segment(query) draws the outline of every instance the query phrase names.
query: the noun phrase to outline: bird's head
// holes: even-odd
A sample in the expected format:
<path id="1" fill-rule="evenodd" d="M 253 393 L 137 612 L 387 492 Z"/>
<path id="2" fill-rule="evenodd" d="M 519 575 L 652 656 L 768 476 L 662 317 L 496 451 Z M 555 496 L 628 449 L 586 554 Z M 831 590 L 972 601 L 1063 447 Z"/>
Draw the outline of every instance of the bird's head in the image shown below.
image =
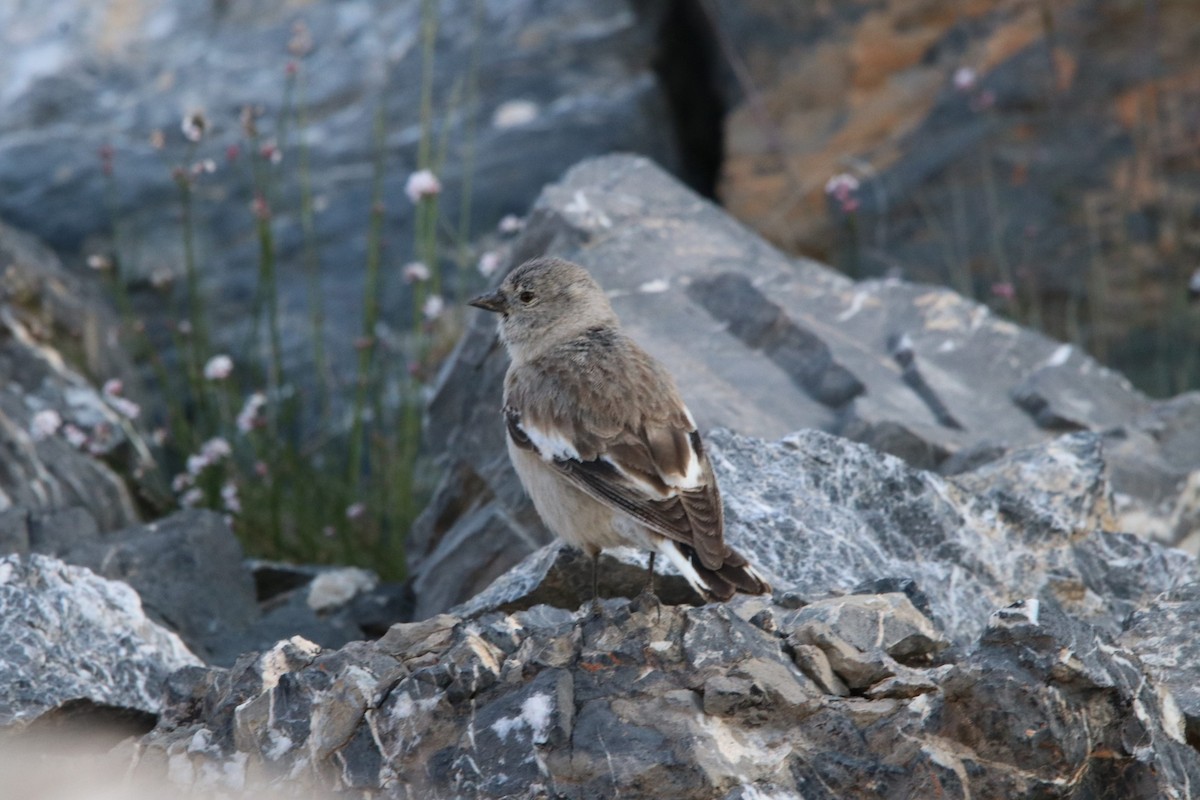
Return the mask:
<path id="1" fill-rule="evenodd" d="M 616 317 L 603 290 L 585 269 L 573 263 L 557 258 L 537 258 L 524 263 L 509 273 L 498 288 L 469 301 L 469 305 L 500 314 L 500 334 L 514 361 L 526 360 L 561 342 L 571 339 L 592 327 L 617 325 Z"/>

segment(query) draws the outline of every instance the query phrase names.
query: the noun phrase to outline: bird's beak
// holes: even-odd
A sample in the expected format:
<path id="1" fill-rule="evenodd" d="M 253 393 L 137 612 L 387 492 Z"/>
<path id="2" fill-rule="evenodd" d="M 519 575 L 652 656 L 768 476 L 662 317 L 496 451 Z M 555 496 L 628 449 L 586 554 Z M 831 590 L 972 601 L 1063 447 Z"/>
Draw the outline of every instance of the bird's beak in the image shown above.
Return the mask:
<path id="1" fill-rule="evenodd" d="M 508 305 L 507 301 L 503 293 L 498 289 L 493 291 L 479 296 L 469 301 L 469 305 L 489 311 L 499 313 L 507 311 Z"/>

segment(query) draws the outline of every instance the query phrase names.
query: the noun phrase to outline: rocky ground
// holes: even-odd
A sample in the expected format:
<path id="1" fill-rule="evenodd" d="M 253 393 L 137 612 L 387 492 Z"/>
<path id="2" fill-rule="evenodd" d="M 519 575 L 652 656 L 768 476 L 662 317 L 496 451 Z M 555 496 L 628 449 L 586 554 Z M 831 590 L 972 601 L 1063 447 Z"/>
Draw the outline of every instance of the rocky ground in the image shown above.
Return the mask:
<path id="1" fill-rule="evenodd" d="M 729 539 L 771 577 L 774 595 L 705 606 L 677 574 L 660 575 L 658 603 L 642 597 L 645 556 L 619 549 L 603 556 L 600 612 L 586 611 L 589 563 L 543 528 L 506 459 L 497 412 L 505 360 L 489 316 L 476 313 L 433 384 L 425 417 L 426 452 L 441 478 L 405 543 L 410 580 L 389 586 L 368 570 L 249 561 L 222 516 L 204 511 L 169 512 L 171 493 L 152 479 L 156 445 L 128 403 L 146 403 L 131 358 L 115 347 L 117 318 L 83 265 L 125 237 L 122 268 L 151 326 L 170 322 L 170 304 L 144 290 L 155 271 L 179 268 L 174 184 L 147 137 L 163 129 L 166 159 L 224 157 L 245 102 L 278 112 L 289 58 L 301 63 L 322 242 L 332 350 L 348 350 L 359 331 L 362 241 L 373 152 L 366 131 L 385 85 L 391 88 L 386 195 L 400 197 L 418 145 L 421 4 L 50 1 L 37 16 L 0 8 L 9 56 L 0 60 L 0 188 L 0 222 L 0 776 L 13 797 L 180 796 L 455 798 L 1190 798 L 1200 794 L 1200 392 L 1154 400 L 1077 348 L 1009 322 L 967 296 L 900 278 L 943 278 L 946 265 L 971 264 L 964 295 L 1034 264 L 1063 266 L 1041 287 L 1061 301 L 1096 264 L 1129 265 L 1096 308 L 1137 323 L 1129 300 L 1157 264 L 1149 314 L 1169 303 L 1170 277 L 1198 251 L 1191 210 L 1194 9 L 1185 2 L 1109 5 L 978 0 L 951 11 L 935 0 L 858 0 L 793 7 L 755 2 L 438 3 L 437 102 L 465 91 L 457 69 L 477 58 L 483 99 L 448 114 L 444 206 L 457 208 L 465 137 L 475 130 L 475 231 L 524 213 L 521 231 L 490 242 L 503 271 L 542 253 L 575 259 L 598 277 L 630 332 L 672 369 L 705 435 L 726 503 Z M 232 336 L 247 313 L 254 218 L 228 212 L 250 188 L 224 161 L 196 204 L 206 280 Z M 284 182 L 273 222 L 283 265 L 298 263 L 297 186 Z M 412 206 L 388 206 L 389 254 L 409 252 Z M 197 151 L 184 141 L 180 117 L 203 106 L 211 123 Z M 305 318 L 303 281 L 282 276 L 284 320 Z M 860 179 L 854 197 L 828 197 L 824 181 L 841 170 Z M 775 247 L 821 254 L 872 279 L 858 280 Z M 1137 59 L 1112 34 L 1149 21 Z M 289 358 L 303 360 L 297 326 L 284 322 Z M 395 285 L 383 302 L 390 320 L 404 307 Z M 486 53 L 471 49 L 477 27 L 490 31 Z"/>
<path id="2" fill-rule="evenodd" d="M 65 398 L 96 392 L 9 312 L 2 352 L 43 377 L 9 382 L 5 429 L 25 467 L 5 474 L 5 555 L 0 570 L 0 718 L 14 776 L 36 786 L 67 755 L 47 737 L 85 729 L 98 737 L 69 758 L 153 791 L 451 798 L 1063 797 L 1186 798 L 1200 782 L 1200 702 L 1193 660 L 1200 574 L 1194 555 L 1154 539 L 1196 510 L 1187 491 L 1196 396 L 1154 403 L 1077 351 L 1008 324 L 948 291 L 891 281 L 854 283 L 814 263 L 789 261 L 644 159 L 616 156 L 583 163 L 545 190 L 507 261 L 546 251 L 576 258 L 597 274 L 635 335 L 672 366 L 703 427 L 725 497 L 729 538 L 772 578 L 774 596 L 703 606 L 678 575 L 660 578 L 661 605 L 635 596 L 644 579 L 644 556 L 618 549 L 602 559 L 602 611 L 586 613 L 586 559 L 547 538 L 507 466 L 494 413 L 503 359 L 489 323 L 473 326 L 445 368 L 428 412 L 430 443 L 446 470 L 433 504 L 409 541 L 415 578 L 404 589 L 377 585 L 371 573 L 246 562 L 220 516 L 194 510 L 140 526 L 79 487 L 124 484 L 98 453 L 30 433 L 38 409 L 78 413 Z"/>

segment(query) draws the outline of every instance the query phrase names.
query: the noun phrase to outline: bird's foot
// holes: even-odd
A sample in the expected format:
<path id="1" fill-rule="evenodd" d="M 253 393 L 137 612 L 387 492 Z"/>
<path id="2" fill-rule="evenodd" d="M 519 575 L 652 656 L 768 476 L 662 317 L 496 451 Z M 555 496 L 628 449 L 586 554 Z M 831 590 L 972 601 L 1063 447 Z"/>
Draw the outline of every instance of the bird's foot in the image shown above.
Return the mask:
<path id="1" fill-rule="evenodd" d="M 645 612 L 654 611 L 656 619 L 656 623 L 661 621 L 661 617 L 663 604 L 649 583 L 648 583 L 638 595 L 634 597 L 630 604 L 630 610 L 634 612 Z"/>

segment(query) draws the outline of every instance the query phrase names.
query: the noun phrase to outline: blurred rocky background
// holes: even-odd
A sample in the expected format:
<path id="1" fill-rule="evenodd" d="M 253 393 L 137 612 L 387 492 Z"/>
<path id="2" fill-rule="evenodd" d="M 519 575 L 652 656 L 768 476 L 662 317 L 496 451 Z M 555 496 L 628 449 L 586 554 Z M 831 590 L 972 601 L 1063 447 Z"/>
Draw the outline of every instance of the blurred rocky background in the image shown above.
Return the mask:
<path id="1" fill-rule="evenodd" d="M 458 797 L 1188 797 L 1200 782 L 1200 704 L 1196 692 L 1200 509 L 1200 13 L 1184 0 L 856 0 L 791 4 L 702 0 L 626 2 L 49 0 L 0 6 L 0 688 L 0 769 L 22 797 L 72 783 L 78 797 L 113 779 L 129 797 L 177 793 Z M 675 373 L 713 452 L 733 540 L 771 575 L 775 596 L 704 607 L 677 575 L 660 577 L 661 608 L 630 601 L 644 578 L 641 554 L 616 550 L 602 560 L 603 615 L 585 617 L 586 563 L 543 528 L 507 462 L 497 412 L 505 361 L 491 321 L 460 303 L 527 257 L 571 257 L 596 274 L 631 333 Z"/>

